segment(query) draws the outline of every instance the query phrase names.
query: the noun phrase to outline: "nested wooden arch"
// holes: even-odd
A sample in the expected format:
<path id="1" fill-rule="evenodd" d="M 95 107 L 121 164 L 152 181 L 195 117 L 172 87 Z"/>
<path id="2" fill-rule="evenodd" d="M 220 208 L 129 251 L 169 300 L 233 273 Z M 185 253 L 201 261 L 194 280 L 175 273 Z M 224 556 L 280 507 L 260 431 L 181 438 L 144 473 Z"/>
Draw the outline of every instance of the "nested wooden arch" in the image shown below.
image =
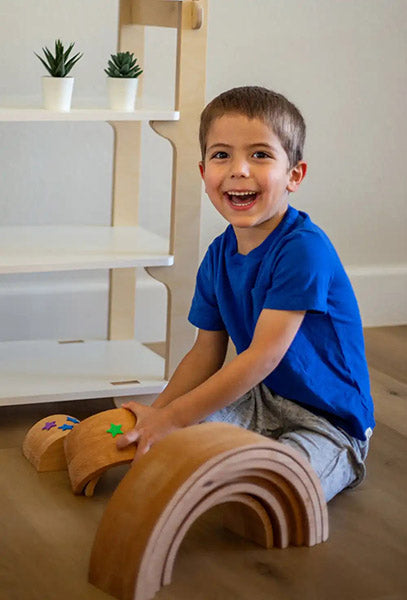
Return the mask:
<path id="1" fill-rule="evenodd" d="M 328 536 L 328 521 L 326 504 L 318 478 L 309 464 L 292 448 L 252 432 L 228 424 L 208 423 L 186 428 L 175 432 L 154 446 L 149 453 L 131 468 L 114 493 L 101 520 L 95 539 L 90 562 L 89 581 L 105 591 L 123 600 L 149 600 L 164 585 L 170 583 L 174 563 L 178 549 L 188 529 L 197 518 L 213 506 L 231 502 L 236 504 L 228 506 L 228 512 L 233 515 L 235 505 L 243 506 L 243 526 L 232 519 L 232 528 L 267 547 L 274 545 L 283 548 L 290 544 L 311 546 L 326 540 Z"/>

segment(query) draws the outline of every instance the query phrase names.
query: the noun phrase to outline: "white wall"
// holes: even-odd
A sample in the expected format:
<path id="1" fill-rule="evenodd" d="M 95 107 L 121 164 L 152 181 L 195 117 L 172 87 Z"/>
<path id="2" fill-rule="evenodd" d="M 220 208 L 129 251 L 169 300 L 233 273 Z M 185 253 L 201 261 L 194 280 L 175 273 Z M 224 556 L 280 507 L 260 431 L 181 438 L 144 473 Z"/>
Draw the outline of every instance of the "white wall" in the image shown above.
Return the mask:
<path id="1" fill-rule="evenodd" d="M 403 0 L 209 0 L 207 100 L 230 86 L 253 84 L 265 85 L 284 93 L 301 108 L 308 125 L 306 152 L 310 173 L 291 203 L 310 214 L 329 234 L 349 271 L 359 299 L 365 325 L 407 323 L 406 187 L 404 173 L 406 129 L 405 100 L 407 90 L 405 64 L 407 3 Z M 49 223 L 108 224 L 110 213 L 112 132 L 108 124 L 0 124 L 0 224 Z M 56 36 L 76 43 L 76 48 L 86 54 L 72 73 L 76 76 L 74 103 L 78 106 L 106 104 L 104 65 L 116 45 L 117 0 L 37 0 L 0 0 L 0 38 L 3 46 L 0 62 L 0 104 L 40 104 L 40 78 L 44 70 L 32 52 L 52 43 Z M 0 339 L 103 337 L 106 332 L 107 298 L 107 273 L 93 272 L 0 277 Z M 168 143 L 145 128 L 140 221 L 160 233 L 167 232 L 171 152 Z M 166 30 L 150 30 L 148 37 L 145 70 L 145 104 L 170 105 L 173 97 L 174 32 Z M 138 324 L 138 334 L 147 341 L 163 338 L 165 292 L 154 284 L 143 283 L 138 300 L 152 316 Z M 202 250 L 225 226 L 204 197 L 201 246 Z M 157 309 L 150 310 L 153 297 Z"/>
<path id="2" fill-rule="evenodd" d="M 307 212 L 331 237 L 352 279 L 360 304 L 363 320 L 366 325 L 407 323 L 407 194 L 405 164 L 407 131 L 406 108 L 407 84 L 405 23 L 407 19 L 407 2 L 403 0 L 254 0 L 246 1 L 214 0 L 210 5 L 207 98 L 211 98 L 223 90 L 236 85 L 259 84 L 282 92 L 300 108 L 307 122 L 306 157 L 310 170 L 301 188 L 290 200 L 293 205 Z M 204 244 L 220 229 L 219 219 L 206 203 L 202 240 Z"/>

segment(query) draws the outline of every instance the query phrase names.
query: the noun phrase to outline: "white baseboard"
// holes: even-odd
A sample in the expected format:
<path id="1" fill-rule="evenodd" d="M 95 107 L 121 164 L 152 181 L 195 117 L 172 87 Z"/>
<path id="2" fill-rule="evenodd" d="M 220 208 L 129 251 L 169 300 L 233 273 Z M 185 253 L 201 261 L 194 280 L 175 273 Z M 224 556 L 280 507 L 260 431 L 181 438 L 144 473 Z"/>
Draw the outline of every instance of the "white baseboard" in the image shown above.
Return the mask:
<path id="1" fill-rule="evenodd" d="M 108 278 L 105 272 L 81 272 L 68 274 L 40 274 L 36 276 L 5 276 L 0 278 L 0 340 L 59 339 L 102 339 L 106 338 L 108 302 Z M 351 267 L 346 269 L 356 293 L 362 316 L 363 325 L 367 327 L 407 324 L 407 265 Z M 141 271 L 137 279 L 136 314 L 143 317 L 136 319 L 135 336 L 143 342 L 157 342 L 165 339 L 166 319 L 166 288 Z"/>
<path id="2" fill-rule="evenodd" d="M 364 327 L 399 325 L 407 323 L 407 263 L 399 265 L 377 265 L 362 267 L 347 266 L 346 270 L 354 288 L 358 301 Z"/>

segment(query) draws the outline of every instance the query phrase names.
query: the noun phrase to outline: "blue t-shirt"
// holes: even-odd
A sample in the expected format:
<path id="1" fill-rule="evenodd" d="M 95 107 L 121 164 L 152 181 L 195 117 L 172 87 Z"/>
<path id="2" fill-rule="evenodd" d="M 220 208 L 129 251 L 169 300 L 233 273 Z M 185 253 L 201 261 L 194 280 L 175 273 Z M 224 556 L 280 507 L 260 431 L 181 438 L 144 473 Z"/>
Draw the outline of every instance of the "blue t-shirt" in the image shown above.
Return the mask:
<path id="1" fill-rule="evenodd" d="M 313 223 L 307 214 L 289 206 L 280 224 L 261 244 L 246 255 L 238 254 L 236 237 L 231 224 L 209 247 L 199 269 L 189 319 L 192 324 L 204 330 L 226 330 L 236 347 L 237 353 L 243 352 L 251 343 L 258 318 L 263 309 L 306 311 L 302 324 L 290 347 L 280 363 L 264 381 L 272 391 L 303 406 L 313 412 L 323 416 L 353 436 L 364 441 L 374 427 L 373 404 L 370 393 L 369 376 L 365 357 L 362 327 L 358 306 L 352 287 L 333 245 L 324 232 Z"/>

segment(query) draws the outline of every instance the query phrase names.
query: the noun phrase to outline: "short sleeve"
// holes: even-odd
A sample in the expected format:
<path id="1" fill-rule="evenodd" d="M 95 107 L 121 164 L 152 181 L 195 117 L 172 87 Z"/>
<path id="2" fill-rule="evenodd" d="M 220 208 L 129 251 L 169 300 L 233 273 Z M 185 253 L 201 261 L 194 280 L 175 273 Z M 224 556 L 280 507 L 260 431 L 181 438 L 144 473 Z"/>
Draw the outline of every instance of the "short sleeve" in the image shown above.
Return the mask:
<path id="1" fill-rule="evenodd" d="M 328 295 L 333 273 L 333 263 L 330 250 L 324 239 L 316 232 L 307 231 L 297 234 L 286 241 L 277 258 L 273 272 L 271 286 L 266 295 L 264 308 L 280 310 L 290 310 L 309 311 L 321 313 L 326 313 L 328 306 Z"/>
<path id="2" fill-rule="evenodd" d="M 199 268 L 196 280 L 195 290 L 189 314 L 188 319 L 192 324 L 201 329 L 212 331 L 226 329 L 221 317 L 216 296 L 215 287 L 216 275 L 214 261 L 209 248 Z"/>

